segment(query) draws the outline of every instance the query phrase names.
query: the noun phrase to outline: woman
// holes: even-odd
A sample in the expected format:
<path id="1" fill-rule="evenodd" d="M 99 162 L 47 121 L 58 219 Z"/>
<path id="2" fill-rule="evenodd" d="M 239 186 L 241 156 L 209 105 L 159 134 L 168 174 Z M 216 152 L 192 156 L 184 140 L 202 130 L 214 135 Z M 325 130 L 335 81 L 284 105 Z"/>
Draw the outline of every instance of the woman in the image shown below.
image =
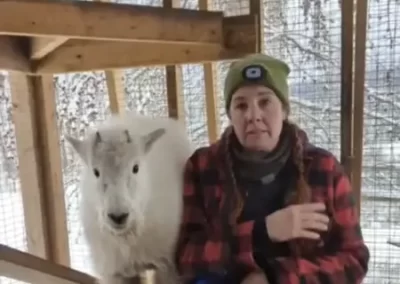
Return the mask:
<path id="1" fill-rule="evenodd" d="M 361 283 L 368 270 L 369 252 L 363 241 L 350 184 L 340 164 L 330 152 L 310 144 L 305 133 L 296 125 L 288 121 L 289 109 L 287 77 L 290 71 L 286 63 L 262 54 L 253 54 L 231 65 L 226 78 L 224 92 L 227 112 L 231 125 L 224 132 L 220 140 L 210 146 L 196 150 L 187 163 L 185 174 L 184 203 L 184 215 L 176 255 L 177 267 L 185 283 L 218 283 L 321 284 L 325 283 L 350 284 Z"/>

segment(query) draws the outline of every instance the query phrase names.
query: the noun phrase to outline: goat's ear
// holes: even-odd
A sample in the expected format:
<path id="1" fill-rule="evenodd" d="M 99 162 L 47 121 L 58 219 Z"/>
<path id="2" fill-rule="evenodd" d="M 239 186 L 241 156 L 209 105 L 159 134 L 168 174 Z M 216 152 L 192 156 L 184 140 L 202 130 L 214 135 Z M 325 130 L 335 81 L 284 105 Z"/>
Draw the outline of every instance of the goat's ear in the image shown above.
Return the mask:
<path id="1" fill-rule="evenodd" d="M 80 140 L 71 136 L 67 135 L 66 134 L 65 138 L 72 147 L 77 154 L 79 155 L 82 160 L 86 162 L 85 143 L 83 140 Z"/>
<path id="2" fill-rule="evenodd" d="M 155 130 L 142 137 L 142 141 L 144 146 L 144 149 L 145 153 L 148 153 L 152 147 L 154 143 L 166 133 L 166 130 L 163 128 L 159 128 Z"/>

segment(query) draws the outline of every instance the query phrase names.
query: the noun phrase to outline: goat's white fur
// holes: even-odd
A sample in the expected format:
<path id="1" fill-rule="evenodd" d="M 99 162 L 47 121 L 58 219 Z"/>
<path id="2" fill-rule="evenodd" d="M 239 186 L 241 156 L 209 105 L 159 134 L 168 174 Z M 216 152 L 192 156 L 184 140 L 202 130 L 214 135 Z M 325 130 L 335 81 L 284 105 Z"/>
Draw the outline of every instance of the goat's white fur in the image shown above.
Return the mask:
<path id="1" fill-rule="evenodd" d="M 178 121 L 169 118 L 149 117 L 129 113 L 124 115 L 115 115 L 91 129 L 85 139 L 81 140 L 68 136 L 66 138 L 83 161 L 81 190 L 82 196 L 80 210 L 85 237 L 89 245 L 92 263 L 100 283 L 108 284 L 127 283 L 128 278 L 138 275 L 143 266 L 150 263 L 157 266 L 157 283 L 177 283 L 173 257 L 182 211 L 182 194 L 184 165 L 194 149 L 188 138 L 184 126 Z M 108 213 L 122 213 L 129 212 L 125 228 L 115 229 L 107 216 Z M 138 174 L 133 174 L 132 169 L 136 162 L 139 166 Z M 144 144 L 147 138 L 149 149 L 146 154 Z M 94 173 L 95 167 L 100 174 L 98 179 Z M 100 139 L 96 145 L 96 136 Z"/>

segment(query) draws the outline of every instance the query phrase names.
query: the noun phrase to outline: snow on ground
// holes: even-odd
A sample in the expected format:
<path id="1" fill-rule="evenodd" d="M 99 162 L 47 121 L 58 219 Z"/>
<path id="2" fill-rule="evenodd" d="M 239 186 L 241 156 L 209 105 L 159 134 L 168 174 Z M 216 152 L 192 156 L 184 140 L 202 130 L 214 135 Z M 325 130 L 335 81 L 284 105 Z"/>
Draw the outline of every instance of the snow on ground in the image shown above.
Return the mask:
<path id="1" fill-rule="evenodd" d="M 399 284 L 400 274 L 400 249 L 387 243 L 388 240 L 400 242 L 400 228 L 396 230 L 378 229 L 363 229 L 363 234 L 371 253 L 370 271 L 367 278 L 363 284 Z M 26 251 L 25 236 L 23 221 L 23 211 L 21 195 L 16 193 L 0 193 L 0 243 L 7 245 L 20 250 Z M 79 243 L 70 243 L 71 248 L 71 260 L 73 268 L 89 272 L 90 268 L 82 255 L 86 255 L 81 251 L 86 249 L 84 240 L 79 240 Z M 0 277 L 0 284 L 21 283 Z"/>

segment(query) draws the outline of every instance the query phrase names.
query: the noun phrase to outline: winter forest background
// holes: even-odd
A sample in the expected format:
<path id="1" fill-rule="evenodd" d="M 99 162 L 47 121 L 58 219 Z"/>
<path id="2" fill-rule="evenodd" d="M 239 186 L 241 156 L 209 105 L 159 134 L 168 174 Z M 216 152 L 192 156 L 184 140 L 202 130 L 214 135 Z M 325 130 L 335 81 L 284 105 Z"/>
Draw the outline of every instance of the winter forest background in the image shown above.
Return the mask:
<path id="1" fill-rule="evenodd" d="M 400 241 L 400 107 L 400 0 L 369 0 L 369 7 L 366 77 L 365 126 L 362 201 L 362 220 L 363 233 L 371 252 L 370 270 L 364 283 L 383 284 L 400 284 L 400 249 L 387 244 L 387 240 Z M 339 157 L 340 151 L 340 27 L 341 23 L 340 0 L 266 0 L 264 4 L 265 21 L 264 25 L 265 41 L 265 52 L 287 61 L 292 69 L 290 80 L 291 86 L 292 119 L 300 124 L 307 132 L 314 143 L 330 150 Z M 90 273 L 91 269 L 87 259 L 87 249 L 81 234 L 81 229 L 77 214 L 79 195 L 77 188 L 79 166 L 70 149 L 64 141 L 64 133 L 82 136 L 90 125 L 110 115 L 104 72 L 89 72 L 54 76 L 58 110 L 57 117 L 61 140 L 61 146 L 72 267 Z M 23 213 L 18 172 L 18 165 L 8 79 L 6 71 L 0 74 L 0 242 L 21 250 L 26 250 Z M 127 109 L 154 116 L 167 115 L 165 75 L 164 67 L 154 68 L 137 68 L 125 70 L 125 96 Z M 206 122 L 202 65 L 184 65 L 184 99 L 188 134 L 198 146 L 208 143 Z M 222 10 L 228 15 L 248 14 L 248 0 L 214 0 L 214 9 Z M 221 87 L 227 64 L 220 62 L 216 81 L 218 86 L 221 130 L 227 123 L 222 104 Z M 140 0 L 125 0 L 116 2 L 160 6 L 162 1 Z M 182 7 L 197 10 L 197 1 L 182 0 Z M 0 278 L 0 284 L 13 283 L 10 279 Z"/>

